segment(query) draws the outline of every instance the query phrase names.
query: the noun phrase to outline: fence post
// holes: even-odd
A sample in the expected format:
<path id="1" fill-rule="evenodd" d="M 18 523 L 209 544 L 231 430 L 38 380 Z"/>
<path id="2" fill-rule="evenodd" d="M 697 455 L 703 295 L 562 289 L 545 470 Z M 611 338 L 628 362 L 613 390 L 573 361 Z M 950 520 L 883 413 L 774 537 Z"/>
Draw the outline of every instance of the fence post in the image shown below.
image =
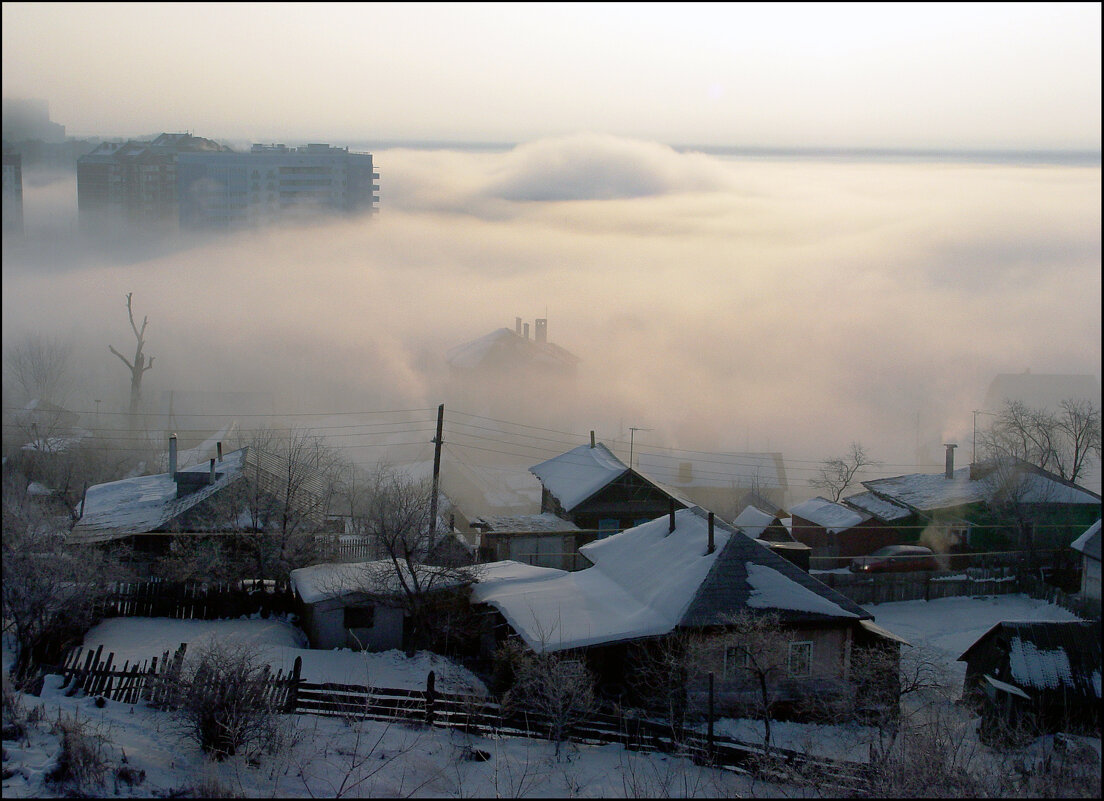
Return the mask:
<path id="1" fill-rule="evenodd" d="M 296 710 L 298 703 L 298 697 L 301 674 L 302 660 L 301 656 L 297 656 L 294 662 L 292 674 L 289 680 L 289 686 L 284 711 L 287 714 L 293 714 Z"/>
<path id="2" fill-rule="evenodd" d="M 710 671 L 708 675 L 708 720 L 707 737 L 708 757 L 711 763 L 714 755 L 714 702 L 715 698 L 714 693 L 714 672 Z"/>
<path id="3" fill-rule="evenodd" d="M 427 725 L 432 725 L 434 718 L 434 705 L 436 697 L 435 682 L 435 672 L 431 670 L 428 675 L 427 680 L 427 686 L 425 696 L 425 721 Z"/>

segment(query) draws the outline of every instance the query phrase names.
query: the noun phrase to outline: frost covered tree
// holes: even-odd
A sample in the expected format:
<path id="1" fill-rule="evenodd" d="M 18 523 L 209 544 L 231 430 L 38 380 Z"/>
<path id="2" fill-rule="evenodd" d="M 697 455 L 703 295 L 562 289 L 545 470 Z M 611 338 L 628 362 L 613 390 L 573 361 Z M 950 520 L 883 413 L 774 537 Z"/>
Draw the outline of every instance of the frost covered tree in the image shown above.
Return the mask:
<path id="1" fill-rule="evenodd" d="M 989 458 L 1015 458 L 1056 473 L 1064 479 L 1075 482 L 1101 458 L 1101 411 L 1097 405 L 1087 400 L 1067 399 L 1062 401 L 1057 411 L 1030 407 L 1020 401 L 1008 400 L 990 427 L 979 434 L 982 451 Z"/>
<path id="2" fill-rule="evenodd" d="M 154 357 L 145 355 L 143 351 L 145 344 L 145 335 L 148 322 L 148 316 L 144 317 L 140 329 L 135 323 L 132 305 L 132 293 L 127 293 L 126 298 L 129 322 L 136 339 L 135 353 L 132 360 L 129 360 L 113 347 L 109 345 L 110 352 L 117 356 L 127 367 L 130 372 L 130 391 L 129 414 L 130 425 L 132 429 L 137 428 L 137 418 L 141 396 L 141 383 L 145 372 L 152 369 Z"/>

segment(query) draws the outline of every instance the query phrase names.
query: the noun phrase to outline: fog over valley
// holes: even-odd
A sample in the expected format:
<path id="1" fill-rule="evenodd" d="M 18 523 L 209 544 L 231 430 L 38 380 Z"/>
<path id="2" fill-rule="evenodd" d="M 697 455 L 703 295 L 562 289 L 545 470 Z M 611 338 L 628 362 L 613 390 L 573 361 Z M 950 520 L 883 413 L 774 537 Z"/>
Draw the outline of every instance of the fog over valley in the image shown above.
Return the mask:
<path id="1" fill-rule="evenodd" d="M 310 414 L 422 410 L 387 419 L 432 422 L 437 407 L 532 427 L 450 455 L 476 462 L 508 450 L 530 465 L 586 441 L 590 429 L 620 452 L 634 426 L 637 448 L 781 452 L 792 467 L 790 485 L 802 485 L 812 464 L 861 441 L 889 475 L 939 468 L 943 442 L 957 442 L 968 459 L 973 419 L 995 374 L 1020 372 L 1100 375 L 1101 173 L 1097 166 L 724 158 L 612 135 L 582 134 L 538 139 L 498 152 L 392 149 L 374 152 L 381 187 L 379 214 L 201 237 L 181 232 L 159 239 L 83 234 L 76 220 L 75 176 L 24 177 L 25 238 L 4 246 L 3 335 L 5 345 L 35 333 L 72 343 L 80 386 L 68 405 L 78 411 L 124 411 L 130 378 L 107 346 L 133 350 L 124 297 L 132 291 L 136 315 L 149 317 L 146 352 L 157 359 L 142 384 L 146 412 L 159 412 L 163 391 L 269 392 L 274 410 L 305 426 L 323 422 Z M 514 329 L 518 316 L 527 326 L 548 319 L 547 339 L 580 359 L 575 380 L 536 388 L 514 375 L 459 396 L 449 378 L 448 351 L 502 328 Z M 397 458 L 426 458 L 432 425 L 395 440 L 418 443 Z M 386 457 L 387 448 L 349 448 L 359 462 Z"/>

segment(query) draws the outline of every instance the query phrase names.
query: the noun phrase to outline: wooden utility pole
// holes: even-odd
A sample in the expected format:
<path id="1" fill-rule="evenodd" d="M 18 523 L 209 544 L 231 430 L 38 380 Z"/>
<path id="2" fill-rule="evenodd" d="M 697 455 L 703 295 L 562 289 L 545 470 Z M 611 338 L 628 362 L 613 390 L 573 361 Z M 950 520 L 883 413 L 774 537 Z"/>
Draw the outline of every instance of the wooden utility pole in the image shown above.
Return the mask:
<path id="1" fill-rule="evenodd" d="M 438 406 L 436 437 L 431 441 L 435 442 L 432 488 L 432 494 L 430 502 L 430 547 L 432 548 L 436 540 L 436 530 L 441 454 L 443 439 L 443 421 L 444 403 Z"/>

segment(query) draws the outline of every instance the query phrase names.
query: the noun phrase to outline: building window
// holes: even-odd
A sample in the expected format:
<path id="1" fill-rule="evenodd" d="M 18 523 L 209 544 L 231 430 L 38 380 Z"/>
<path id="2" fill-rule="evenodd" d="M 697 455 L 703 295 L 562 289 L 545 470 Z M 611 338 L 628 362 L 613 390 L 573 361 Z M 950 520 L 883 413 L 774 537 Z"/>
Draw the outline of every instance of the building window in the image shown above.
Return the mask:
<path id="1" fill-rule="evenodd" d="M 813 643 L 810 641 L 803 641 L 790 643 L 789 648 L 788 668 L 791 676 L 800 677 L 811 676 L 812 650 Z"/>
<path id="2" fill-rule="evenodd" d="M 374 606 L 351 606 L 344 608 L 344 626 L 347 629 L 364 628 L 370 628 L 374 626 Z"/>
<path id="3" fill-rule="evenodd" d="M 736 678 L 739 671 L 748 667 L 750 656 L 747 648 L 741 645 L 726 646 L 724 650 L 723 670 L 722 674 L 724 678 L 729 679 Z"/>
<path id="4" fill-rule="evenodd" d="M 599 520 L 598 525 L 599 532 L 598 536 L 599 540 L 619 531 L 620 520 L 617 518 L 604 518 Z"/>

